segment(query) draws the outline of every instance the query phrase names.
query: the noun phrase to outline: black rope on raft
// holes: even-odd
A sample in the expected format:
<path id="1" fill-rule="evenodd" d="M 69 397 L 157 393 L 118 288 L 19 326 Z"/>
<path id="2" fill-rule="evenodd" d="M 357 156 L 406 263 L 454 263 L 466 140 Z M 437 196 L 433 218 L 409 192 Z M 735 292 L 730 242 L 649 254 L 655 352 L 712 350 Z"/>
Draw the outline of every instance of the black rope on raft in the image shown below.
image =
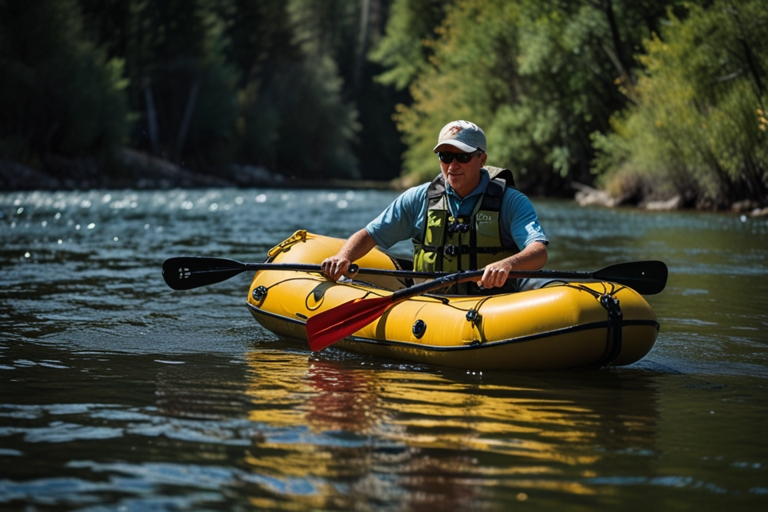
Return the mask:
<path id="1" fill-rule="evenodd" d="M 624 286 L 618 286 L 614 283 L 610 283 L 610 290 L 605 282 L 603 285 L 603 294 L 581 284 L 575 285 L 568 283 L 564 283 L 565 285 L 581 291 L 585 291 L 594 296 L 607 311 L 608 315 L 608 327 L 606 335 L 606 347 L 604 353 L 593 366 L 596 370 L 610 364 L 620 355 L 622 347 L 623 323 L 623 313 L 620 306 L 620 301 L 614 295 L 626 287 Z"/>

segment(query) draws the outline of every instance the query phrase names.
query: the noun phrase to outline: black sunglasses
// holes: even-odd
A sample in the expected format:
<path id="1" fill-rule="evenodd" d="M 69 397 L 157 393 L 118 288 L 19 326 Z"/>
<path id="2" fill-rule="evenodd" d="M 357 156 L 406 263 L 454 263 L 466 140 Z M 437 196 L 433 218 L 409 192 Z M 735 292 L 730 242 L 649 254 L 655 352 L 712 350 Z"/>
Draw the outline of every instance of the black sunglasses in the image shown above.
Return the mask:
<path id="1" fill-rule="evenodd" d="M 471 153 L 460 153 L 442 152 L 438 152 L 438 156 L 441 161 L 446 164 L 449 164 L 453 162 L 454 158 L 460 163 L 463 164 L 469 163 L 473 157 L 477 154 L 482 153 L 482 150 L 477 150 Z"/>

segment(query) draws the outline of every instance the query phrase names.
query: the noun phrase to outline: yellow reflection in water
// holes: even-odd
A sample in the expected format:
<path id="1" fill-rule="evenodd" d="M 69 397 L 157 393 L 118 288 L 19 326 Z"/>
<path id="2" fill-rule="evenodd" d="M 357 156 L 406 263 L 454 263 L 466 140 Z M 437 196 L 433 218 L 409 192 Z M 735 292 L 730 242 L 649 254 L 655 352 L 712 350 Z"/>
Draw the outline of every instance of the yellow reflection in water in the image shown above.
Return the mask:
<path id="1" fill-rule="evenodd" d="M 249 354 L 250 378 L 247 392 L 252 403 L 249 419 L 273 430 L 287 429 L 285 434 L 268 434 L 264 443 L 249 450 L 245 461 L 256 473 L 294 478 L 353 481 L 370 492 L 393 493 L 391 479 L 375 475 L 395 475 L 400 494 L 405 489 L 410 497 L 447 495 L 461 500 L 491 490 L 500 485 L 524 490 L 541 489 L 571 494 L 590 494 L 595 491 L 578 480 L 596 475 L 604 454 L 594 446 L 608 444 L 619 435 L 622 442 L 653 439 L 656 412 L 654 390 L 633 394 L 629 408 L 613 403 L 622 396 L 622 391 L 599 386 L 597 393 L 566 390 L 560 393 L 544 386 L 536 387 L 537 379 L 518 379 L 528 385 L 503 385 L 454 381 L 436 373 L 360 367 L 316 359 L 307 364 L 306 355 L 261 351 Z M 372 480 L 383 489 L 371 490 Z"/>

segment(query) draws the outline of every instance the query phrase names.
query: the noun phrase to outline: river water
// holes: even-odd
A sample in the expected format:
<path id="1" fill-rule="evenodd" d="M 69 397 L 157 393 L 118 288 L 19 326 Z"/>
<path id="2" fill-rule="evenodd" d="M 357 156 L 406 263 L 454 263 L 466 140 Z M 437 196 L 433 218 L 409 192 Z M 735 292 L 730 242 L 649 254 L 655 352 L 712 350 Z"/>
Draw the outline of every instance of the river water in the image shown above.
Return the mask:
<path id="1" fill-rule="evenodd" d="M 768 219 L 706 213 L 666 213 L 580 208 L 571 202 L 535 201 L 550 241 L 549 269 L 590 271 L 623 261 L 662 259 L 670 268 L 669 284 L 662 294 L 648 297 L 662 324 L 658 342 L 646 359 L 628 367 L 553 373 L 470 372 L 346 354 L 333 348 L 313 355 L 301 342 L 282 340 L 257 325 L 244 306 L 250 275 L 182 293 L 166 287 L 159 271 L 165 258 L 181 255 L 219 256 L 246 261 L 263 261 L 267 250 L 299 229 L 345 238 L 368 221 L 395 197 L 392 192 L 368 191 L 220 190 L 49 192 L 0 193 L 0 510 L 424 510 L 507 510 L 516 505 L 528 510 L 723 510 L 768 510 Z M 407 244 L 395 249 L 407 255 Z"/>

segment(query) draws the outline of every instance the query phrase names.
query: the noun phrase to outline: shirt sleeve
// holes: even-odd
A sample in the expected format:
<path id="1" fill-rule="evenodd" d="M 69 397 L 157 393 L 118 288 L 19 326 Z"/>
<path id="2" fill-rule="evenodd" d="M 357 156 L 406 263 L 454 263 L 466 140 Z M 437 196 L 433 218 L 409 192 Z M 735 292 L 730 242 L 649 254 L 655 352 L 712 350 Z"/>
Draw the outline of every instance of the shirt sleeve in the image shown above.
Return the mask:
<path id="1" fill-rule="evenodd" d="M 401 241 L 419 237 L 423 227 L 426 204 L 426 192 L 429 182 L 408 190 L 399 196 L 377 217 L 368 224 L 365 228 L 379 246 L 387 249 Z"/>
<path id="2" fill-rule="evenodd" d="M 550 243 L 539 223 L 537 214 L 530 200 L 521 192 L 512 188 L 506 188 L 502 209 L 504 213 L 501 220 L 502 228 L 502 237 L 510 237 L 516 246 L 521 250 L 534 242 Z"/>

